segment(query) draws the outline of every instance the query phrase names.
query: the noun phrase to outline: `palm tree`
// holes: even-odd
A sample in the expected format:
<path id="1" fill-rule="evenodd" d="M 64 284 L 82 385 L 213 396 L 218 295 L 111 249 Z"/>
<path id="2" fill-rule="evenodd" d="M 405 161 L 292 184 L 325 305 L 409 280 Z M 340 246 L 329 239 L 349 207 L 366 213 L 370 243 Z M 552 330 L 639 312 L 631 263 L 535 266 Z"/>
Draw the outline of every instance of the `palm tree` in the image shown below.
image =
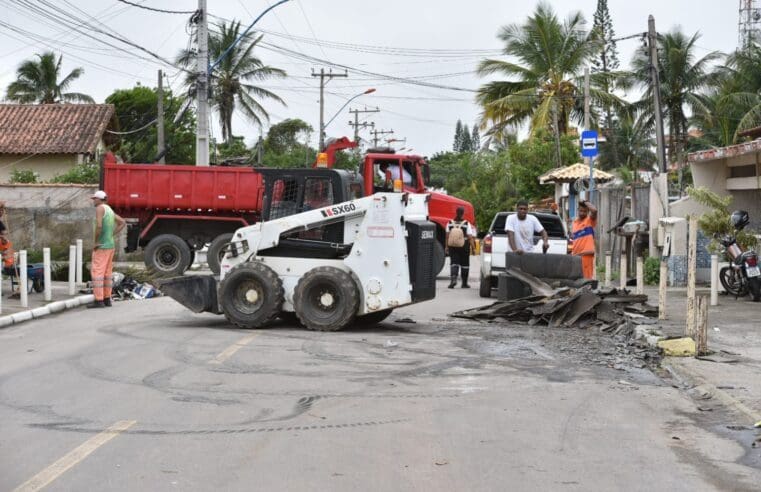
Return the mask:
<path id="1" fill-rule="evenodd" d="M 218 114 L 222 132 L 222 138 L 228 143 L 232 137 L 232 116 L 237 108 L 251 121 L 261 126 L 270 116 L 258 100 L 269 99 L 285 104 L 281 98 L 272 92 L 254 84 L 275 77 L 279 78 L 287 76 L 285 71 L 266 65 L 253 54 L 254 49 L 261 40 L 262 36 L 255 37 L 253 33 L 246 33 L 240 42 L 228 52 L 211 75 L 210 84 L 210 102 Z M 223 22 L 215 32 L 210 32 L 208 42 L 210 60 L 217 60 L 239 36 L 241 24 L 238 20 L 229 25 Z M 196 60 L 195 52 L 188 50 L 182 50 L 175 61 L 182 66 L 195 70 Z M 191 94 L 195 94 L 195 86 L 196 74 L 187 75 L 186 84 L 191 88 Z"/>
<path id="2" fill-rule="evenodd" d="M 490 81 L 479 88 L 476 99 L 483 109 L 481 116 L 482 126 L 490 125 L 487 135 L 501 132 L 505 128 L 517 128 L 529 121 L 532 137 L 537 130 L 554 128 L 554 113 L 557 113 L 558 133 L 567 134 L 570 120 L 583 121 L 583 94 L 580 74 L 593 54 L 599 51 L 598 41 L 585 30 L 585 19 L 580 12 L 571 13 L 562 23 L 548 4 L 540 3 L 533 15 L 523 24 L 513 24 L 502 27 L 497 37 L 505 43 L 503 54 L 518 60 L 515 62 L 493 59 L 482 60 L 477 69 L 480 76 L 502 74 L 509 80 Z M 597 107 L 620 106 L 621 100 L 601 89 L 604 84 L 594 84 L 590 94 Z M 600 73 L 592 76 L 598 79 L 609 75 Z"/>
<path id="3" fill-rule="evenodd" d="M 697 59 L 695 52 L 697 48 L 696 44 L 700 37 L 698 32 L 689 37 L 680 31 L 677 30 L 658 36 L 658 68 L 660 77 L 663 114 L 670 138 L 666 141 L 671 162 L 681 161 L 686 147 L 689 125 L 688 110 L 694 114 L 708 111 L 705 99 L 700 92 L 713 86 L 718 81 L 718 73 L 711 69 L 712 64 L 721 58 L 722 54 L 717 51 L 711 51 L 701 58 Z M 653 97 L 649 55 L 639 50 L 632 62 L 632 82 L 644 89 L 643 98 L 634 105 L 648 116 L 648 127 L 654 121 L 652 101 Z"/>
<path id="4" fill-rule="evenodd" d="M 27 60 L 22 63 L 17 70 L 17 79 L 9 85 L 6 92 L 6 100 L 22 103 L 33 103 L 48 104 L 66 102 L 94 102 L 90 96 L 81 93 L 65 92 L 72 83 L 84 73 L 83 68 L 76 68 L 60 81 L 62 56 L 59 56 L 57 62 L 54 52 L 46 52 L 36 55 L 39 60 Z"/>

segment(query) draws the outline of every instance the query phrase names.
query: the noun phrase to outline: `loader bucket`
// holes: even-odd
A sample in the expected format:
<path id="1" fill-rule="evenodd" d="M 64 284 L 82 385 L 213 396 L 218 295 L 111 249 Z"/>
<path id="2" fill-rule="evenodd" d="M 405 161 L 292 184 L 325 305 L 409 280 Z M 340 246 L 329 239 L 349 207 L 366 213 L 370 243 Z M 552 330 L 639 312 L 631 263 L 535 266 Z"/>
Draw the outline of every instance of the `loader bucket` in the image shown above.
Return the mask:
<path id="1" fill-rule="evenodd" d="M 210 275 L 192 275 L 167 279 L 160 282 L 160 288 L 162 292 L 195 313 L 208 312 L 219 314 L 217 295 L 217 281 L 215 277 Z"/>

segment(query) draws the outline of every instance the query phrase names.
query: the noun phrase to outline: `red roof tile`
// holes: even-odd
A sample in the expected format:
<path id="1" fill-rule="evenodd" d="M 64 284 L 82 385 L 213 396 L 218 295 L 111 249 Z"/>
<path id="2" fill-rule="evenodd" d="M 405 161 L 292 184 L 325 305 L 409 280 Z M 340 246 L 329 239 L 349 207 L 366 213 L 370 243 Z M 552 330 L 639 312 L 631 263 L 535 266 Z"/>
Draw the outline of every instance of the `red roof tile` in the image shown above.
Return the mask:
<path id="1" fill-rule="evenodd" d="M 36 105 L 0 104 L 0 154 L 65 154 L 94 153 L 114 112 L 113 104 L 52 104 Z"/>

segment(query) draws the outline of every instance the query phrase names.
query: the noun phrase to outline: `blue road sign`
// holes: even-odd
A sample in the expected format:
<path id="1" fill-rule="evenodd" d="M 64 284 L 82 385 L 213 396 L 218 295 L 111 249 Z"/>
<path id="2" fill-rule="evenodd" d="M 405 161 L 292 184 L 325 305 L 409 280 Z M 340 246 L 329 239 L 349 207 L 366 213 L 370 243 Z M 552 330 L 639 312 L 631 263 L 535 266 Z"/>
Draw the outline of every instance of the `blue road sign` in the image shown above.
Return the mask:
<path id="1" fill-rule="evenodd" d="M 599 153 L 598 144 L 598 135 L 596 131 L 591 130 L 587 130 L 582 132 L 581 137 L 581 155 L 584 157 L 588 157 L 592 158 L 596 157 Z"/>

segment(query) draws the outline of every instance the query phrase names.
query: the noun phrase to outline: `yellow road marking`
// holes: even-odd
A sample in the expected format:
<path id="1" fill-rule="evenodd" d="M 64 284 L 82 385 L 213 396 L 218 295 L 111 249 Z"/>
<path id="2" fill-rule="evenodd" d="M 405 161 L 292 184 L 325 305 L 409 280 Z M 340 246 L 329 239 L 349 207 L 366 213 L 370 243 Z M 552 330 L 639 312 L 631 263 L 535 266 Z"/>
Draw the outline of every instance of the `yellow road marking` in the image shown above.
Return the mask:
<path id="1" fill-rule="evenodd" d="M 221 364 L 235 354 L 239 350 L 243 347 L 250 343 L 258 334 L 254 333 L 244 337 L 231 345 L 219 354 L 213 359 L 208 363 L 213 364 Z"/>
<path id="2" fill-rule="evenodd" d="M 117 422 L 102 432 L 94 436 L 46 468 L 23 484 L 16 488 L 13 492 L 27 492 L 38 491 L 45 487 L 55 480 L 71 468 L 75 466 L 100 447 L 121 433 L 125 431 L 134 425 L 137 422 L 133 420 L 124 420 Z"/>

